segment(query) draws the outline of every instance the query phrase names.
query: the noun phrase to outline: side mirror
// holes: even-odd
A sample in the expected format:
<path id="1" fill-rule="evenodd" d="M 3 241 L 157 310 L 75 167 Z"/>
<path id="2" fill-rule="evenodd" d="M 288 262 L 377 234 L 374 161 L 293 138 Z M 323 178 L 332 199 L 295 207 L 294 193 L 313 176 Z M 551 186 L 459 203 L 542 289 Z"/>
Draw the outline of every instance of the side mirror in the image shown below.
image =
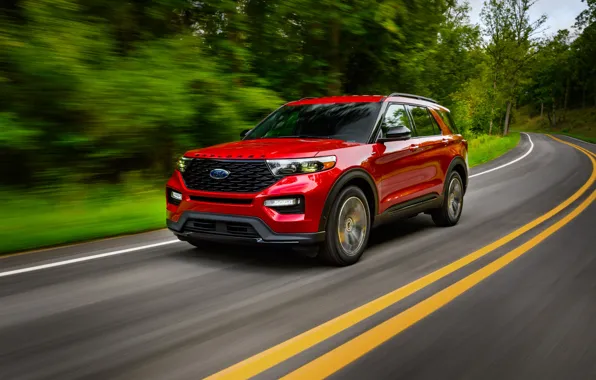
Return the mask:
<path id="1" fill-rule="evenodd" d="M 248 134 L 249 131 L 250 133 L 250 129 L 246 129 L 244 130 L 240 133 L 240 137 L 243 138 Z"/>
<path id="2" fill-rule="evenodd" d="M 401 125 L 401 126 L 394 127 L 387 129 L 385 138 L 381 139 L 380 138 L 380 142 L 388 141 L 403 140 L 407 140 L 411 138 L 411 130 L 405 126 Z"/>

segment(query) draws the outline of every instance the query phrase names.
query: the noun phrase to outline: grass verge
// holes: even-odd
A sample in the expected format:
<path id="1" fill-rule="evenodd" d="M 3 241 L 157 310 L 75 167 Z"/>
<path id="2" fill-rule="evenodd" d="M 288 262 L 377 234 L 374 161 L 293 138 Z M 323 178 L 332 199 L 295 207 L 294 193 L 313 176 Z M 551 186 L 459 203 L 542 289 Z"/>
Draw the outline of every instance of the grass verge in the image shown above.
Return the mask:
<path id="1" fill-rule="evenodd" d="M 2 205 L 3 217 L 0 221 L 0 254 L 29 250 L 153 230 L 165 227 L 165 198 L 163 189 L 149 189 L 141 190 L 124 186 L 112 186 L 112 187 L 80 189 L 76 192 L 68 191 L 37 192 L 32 194 L 0 193 L 0 201 Z M 520 135 L 516 133 L 505 137 L 493 136 L 482 136 L 469 140 L 469 165 L 473 166 L 486 162 L 499 156 L 516 146 Z"/>
<path id="2" fill-rule="evenodd" d="M 520 133 L 514 132 L 516 133 L 511 133 L 506 136 L 484 135 L 469 140 L 469 163 L 470 167 L 485 163 L 502 155 L 515 147 L 519 143 L 520 137 Z"/>
<path id="3" fill-rule="evenodd" d="M 75 200 L 69 199 L 65 196 L 45 195 L 34 195 L 0 194 L 0 202 L 2 202 L 3 217 L 0 221 L 0 254 L 53 246 L 146 231 L 165 227 L 165 199 L 163 190 L 155 190 L 132 193 L 122 193 L 120 197 L 105 189 L 92 190 L 91 195 Z M 107 191 L 111 195 L 104 195 Z"/>
<path id="4" fill-rule="evenodd" d="M 596 144 L 596 137 L 590 137 L 576 134 L 572 133 L 563 132 L 559 132 L 560 134 L 571 137 L 587 142 L 594 144 Z"/>
<path id="5" fill-rule="evenodd" d="M 558 122 L 557 127 L 552 127 L 549 123 L 547 116 L 540 117 L 539 115 L 529 116 L 529 112 L 527 108 L 521 108 L 516 115 L 516 119 L 511 128 L 517 131 L 534 132 L 565 135 L 588 142 L 596 144 L 596 107 L 590 108 L 568 110 L 565 114 L 564 119 Z"/>

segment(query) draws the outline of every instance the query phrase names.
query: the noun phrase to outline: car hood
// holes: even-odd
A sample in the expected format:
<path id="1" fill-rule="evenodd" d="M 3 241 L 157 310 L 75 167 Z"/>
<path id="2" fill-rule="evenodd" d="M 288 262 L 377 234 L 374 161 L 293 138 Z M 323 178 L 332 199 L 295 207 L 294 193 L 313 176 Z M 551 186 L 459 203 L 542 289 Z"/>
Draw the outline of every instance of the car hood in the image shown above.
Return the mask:
<path id="1" fill-rule="evenodd" d="M 265 139 L 246 140 L 235 142 L 227 143 L 190 151 L 184 155 L 188 157 L 211 158 L 236 159 L 271 159 L 290 158 L 313 157 L 318 153 L 361 144 L 339 140 L 316 139 L 304 138 L 269 138 Z"/>

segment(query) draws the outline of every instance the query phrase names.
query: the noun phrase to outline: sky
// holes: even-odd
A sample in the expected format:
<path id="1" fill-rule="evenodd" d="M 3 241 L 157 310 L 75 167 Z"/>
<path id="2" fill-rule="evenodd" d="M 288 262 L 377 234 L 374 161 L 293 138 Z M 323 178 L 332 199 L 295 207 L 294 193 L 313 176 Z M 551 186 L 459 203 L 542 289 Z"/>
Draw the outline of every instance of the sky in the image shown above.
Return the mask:
<path id="1" fill-rule="evenodd" d="M 548 18 L 545 25 L 547 35 L 553 35 L 559 30 L 569 28 L 575 23 L 576 16 L 583 10 L 587 8 L 586 3 L 579 0 L 538 0 L 534 6 L 530 10 L 531 20 L 534 21 L 542 14 L 546 14 Z M 480 23 L 480 13 L 485 0 L 468 0 L 472 8 L 471 19 L 472 23 Z"/>

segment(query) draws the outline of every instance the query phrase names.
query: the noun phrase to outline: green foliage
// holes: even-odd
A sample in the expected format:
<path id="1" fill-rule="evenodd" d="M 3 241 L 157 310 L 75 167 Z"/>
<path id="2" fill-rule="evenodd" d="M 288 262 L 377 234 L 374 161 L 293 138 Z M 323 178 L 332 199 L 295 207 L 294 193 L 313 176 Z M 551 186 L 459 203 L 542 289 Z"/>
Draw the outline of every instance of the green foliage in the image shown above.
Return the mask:
<path id="1" fill-rule="evenodd" d="M 107 237 L 163 228 L 165 215 L 164 210 L 165 205 L 164 192 L 160 190 L 141 191 L 127 187 L 113 187 L 108 190 L 96 188 L 88 189 L 85 194 L 75 194 L 67 190 L 60 192 L 61 196 L 31 193 L 24 196 L 18 193 L 0 193 L 0 201 L 3 205 L 4 216 L 0 222 L 0 254 Z M 51 228 L 30 228 L 33 226 L 51 226 Z M 139 199 L 143 199 L 142 207 L 139 207 Z M 22 218 L 22 214 L 28 214 L 29 218 Z"/>
<path id="2" fill-rule="evenodd" d="M 179 20 L 176 29 L 170 25 L 179 17 L 174 7 L 187 3 L 179 1 L 145 2 L 141 0 L 123 5 L 118 1 L 30 0 L 19 2 L 17 9 L 0 9 L 0 13 L 10 26 L 2 29 L 0 44 L 0 126 L 0 148 L 22 157 L 18 176 L 10 159 L 0 163 L 3 184 L 57 186 L 59 182 L 120 181 L 122 175 L 131 170 L 143 170 L 163 178 L 170 170 L 173 158 L 189 148 L 236 138 L 239 131 L 251 125 L 283 102 L 276 94 L 250 82 L 240 86 L 234 83 L 234 74 L 227 71 L 218 58 L 207 53 L 209 47 Z"/>
<path id="3" fill-rule="evenodd" d="M 518 112 L 520 116 L 517 120 L 514 126 L 515 130 L 546 133 L 553 133 L 566 135 L 590 142 L 596 143 L 596 107 L 584 108 L 578 108 L 569 110 L 566 115 L 566 119 L 555 126 L 552 125 L 546 116 L 541 118 L 539 114 L 535 114 L 530 113 L 531 106 L 522 107 Z"/>
<path id="4" fill-rule="evenodd" d="M 588 9 L 577 17 L 578 36 L 564 31 L 543 42 L 535 37 L 545 19 L 529 20 L 531 0 L 487 0 L 482 14 L 483 28 L 469 23 L 469 5 L 462 0 L 196 0 L 11 0 L 0 5 L 0 185 L 55 188 L 70 183 L 102 182 L 121 183 L 129 172 L 142 173 L 146 181 L 161 180 L 170 172 L 174 158 L 187 149 L 237 139 L 239 131 L 253 126 L 284 101 L 307 96 L 402 92 L 409 92 L 434 97 L 452 110 L 457 123 L 467 136 L 507 132 L 506 119 L 508 105 L 530 105 L 533 112 L 544 107 L 546 116 L 558 124 L 566 120 L 566 109 L 596 103 L 596 1 L 588 0 Z"/>
<path id="5" fill-rule="evenodd" d="M 511 133 L 505 136 L 487 135 L 481 135 L 470 140 L 469 143 L 469 165 L 472 167 L 492 160 L 502 155 L 515 147 L 519 143 L 520 137 L 520 133 Z"/>

